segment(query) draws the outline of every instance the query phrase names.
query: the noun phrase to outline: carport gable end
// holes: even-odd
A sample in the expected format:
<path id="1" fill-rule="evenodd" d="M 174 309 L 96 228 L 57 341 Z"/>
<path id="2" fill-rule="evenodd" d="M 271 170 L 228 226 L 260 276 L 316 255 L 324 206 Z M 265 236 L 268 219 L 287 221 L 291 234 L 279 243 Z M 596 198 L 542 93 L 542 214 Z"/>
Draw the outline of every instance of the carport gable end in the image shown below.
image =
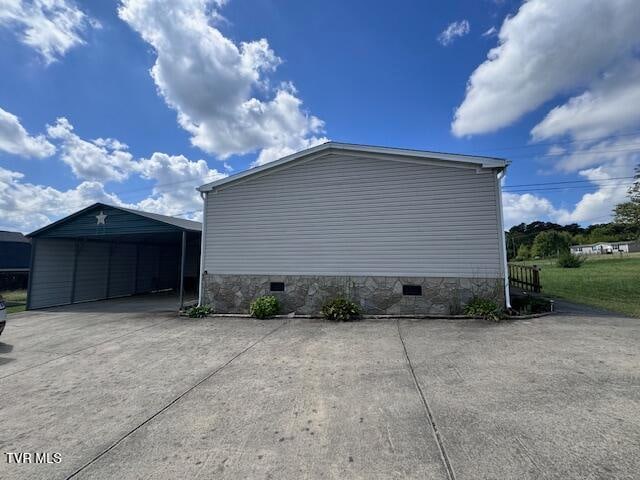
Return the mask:
<path id="1" fill-rule="evenodd" d="M 201 228 L 200 222 L 129 209 L 100 203 L 96 203 L 69 216 L 42 228 L 28 235 L 33 240 L 32 265 L 29 285 L 28 308 L 37 308 L 118 297 L 154 291 L 172 289 L 180 294 L 180 306 L 183 302 L 184 278 L 193 277 L 193 283 L 197 286 Z"/>
<path id="2" fill-rule="evenodd" d="M 102 237 L 106 235 L 126 235 L 152 233 L 177 232 L 184 230 L 196 232 L 201 231 L 201 224 L 198 222 L 113 206 L 101 203 L 97 203 L 26 235 L 32 238 L 67 238 L 90 237 Z"/>

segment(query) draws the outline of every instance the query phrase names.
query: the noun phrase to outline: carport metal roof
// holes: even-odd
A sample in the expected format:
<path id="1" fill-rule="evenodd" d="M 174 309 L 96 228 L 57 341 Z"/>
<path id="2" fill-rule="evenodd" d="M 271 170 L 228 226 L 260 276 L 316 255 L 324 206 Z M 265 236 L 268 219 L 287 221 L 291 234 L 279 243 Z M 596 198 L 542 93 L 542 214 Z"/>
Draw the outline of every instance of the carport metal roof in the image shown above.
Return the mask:
<path id="1" fill-rule="evenodd" d="M 28 234 L 27 237 L 47 238 L 45 237 L 65 238 L 119 236 L 127 236 L 181 232 L 202 232 L 202 226 L 199 222 L 111 205 L 99 202 L 92 205 Z"/>

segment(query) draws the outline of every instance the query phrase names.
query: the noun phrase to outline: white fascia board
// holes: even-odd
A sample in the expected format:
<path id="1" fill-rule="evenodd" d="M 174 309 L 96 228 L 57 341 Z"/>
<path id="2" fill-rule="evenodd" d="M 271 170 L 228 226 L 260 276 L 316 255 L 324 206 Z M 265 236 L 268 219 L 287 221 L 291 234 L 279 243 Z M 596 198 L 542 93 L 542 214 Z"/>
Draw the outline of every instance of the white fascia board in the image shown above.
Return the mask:
<path id="1" fill-rule="evenodd" d="M 506 160 L 497 158 L 414 150 L 362 145 L 328 142 L 323 144 L 298 152 L 261 166 L 252 168 L 231 176 L 198 187 L 197 191 L 204 192 L 213 190 L 217 187 L 228 183 L 235 182 L 243 178 L 257 174 L 297 160 L 309 156 L 319 157 L 333 153 L 358 153 L 382 155 L 419 159 L 439 160 L 459 164 L 476 165 L 482 168 L 504 170 L 510 162 Z"/>

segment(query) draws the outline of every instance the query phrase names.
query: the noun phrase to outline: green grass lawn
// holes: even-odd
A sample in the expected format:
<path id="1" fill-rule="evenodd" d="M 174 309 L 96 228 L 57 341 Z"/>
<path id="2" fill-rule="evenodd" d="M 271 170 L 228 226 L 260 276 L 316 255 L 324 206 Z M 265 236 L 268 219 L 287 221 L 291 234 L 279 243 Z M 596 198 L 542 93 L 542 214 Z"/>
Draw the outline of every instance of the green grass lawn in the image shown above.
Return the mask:
<path id="1" fill-rule="evenodd" d="M 555 260 L 542 260 L 523 262 L 518 263 L 530 265 L 535 264 L 541 266 L 541 279 L 543 294 L 564 299 L 575 302 L 603 308 L 640 318 L 640 256 L 632 254 L 624 257 L 600 255 L 589 258 L 580 268 L 566 269 L 555 266 Z"/>
<path id="2" fill-rule="evenodd" d="M 0 294 L 8 304 L 14 303 L 19 303 L 22 305 L 7 306 L 6 310 L 8 314 L 24 311 L 26 302 L 27 294 L 27 290 L 16 290 L 14 291 L 4 291 L 0 292 Z"/>

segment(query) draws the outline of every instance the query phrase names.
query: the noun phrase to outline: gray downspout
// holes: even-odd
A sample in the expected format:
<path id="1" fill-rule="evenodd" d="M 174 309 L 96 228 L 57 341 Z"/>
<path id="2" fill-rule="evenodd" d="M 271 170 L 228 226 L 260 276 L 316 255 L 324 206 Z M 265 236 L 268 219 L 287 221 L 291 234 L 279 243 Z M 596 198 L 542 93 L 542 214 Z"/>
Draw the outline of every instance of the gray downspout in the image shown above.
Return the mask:
<path id="1" fill-rule="evenodd" d="M 202 307 L 203 303 L 204 271 L 206 248 L 207 216 L 207 202 L 208 192 L 200 192 L 201 197 L 203 200 L 203 220 L 202 224 L 200 261 L 199 278 L 198 305 Z"/>
<path id="2" fill-rule="evenodd" d="M 509 274 L 507 256 L 505 234 L 503 209 L 501 180 L 504 176 L 506 171 L 506 166 L 505 169 L 498 173 L 497 178 L 498 199 L 499 207 L 499 219 L 500 223 L 499 228 L 499 233 L 502 251 L 503 261 L 504 281 L 505 305 L 507 309 L 511 309 L 510 297 Z"/>
<path id="3" fill-rule="evenodd" d="M 182 310 L 184 303 L 184 271 L 185 267 L 186 245 L 186 237 L 187 233 L 183 230 L 182 234 L 181 255 L 180 275 L 179 288 L 179 310 Z"/>
<path id="4" fill-rule="evenodd" d="M 30 310 L 31 306 L 31 294 L 32 290 L 33 276 L 35 260 L 35 252 L 36 248 L 37 238 L 32 238 L 31 245 L 30 264 L 28 276 L 27 298 L 26 303 L 26 310 Z"/>

